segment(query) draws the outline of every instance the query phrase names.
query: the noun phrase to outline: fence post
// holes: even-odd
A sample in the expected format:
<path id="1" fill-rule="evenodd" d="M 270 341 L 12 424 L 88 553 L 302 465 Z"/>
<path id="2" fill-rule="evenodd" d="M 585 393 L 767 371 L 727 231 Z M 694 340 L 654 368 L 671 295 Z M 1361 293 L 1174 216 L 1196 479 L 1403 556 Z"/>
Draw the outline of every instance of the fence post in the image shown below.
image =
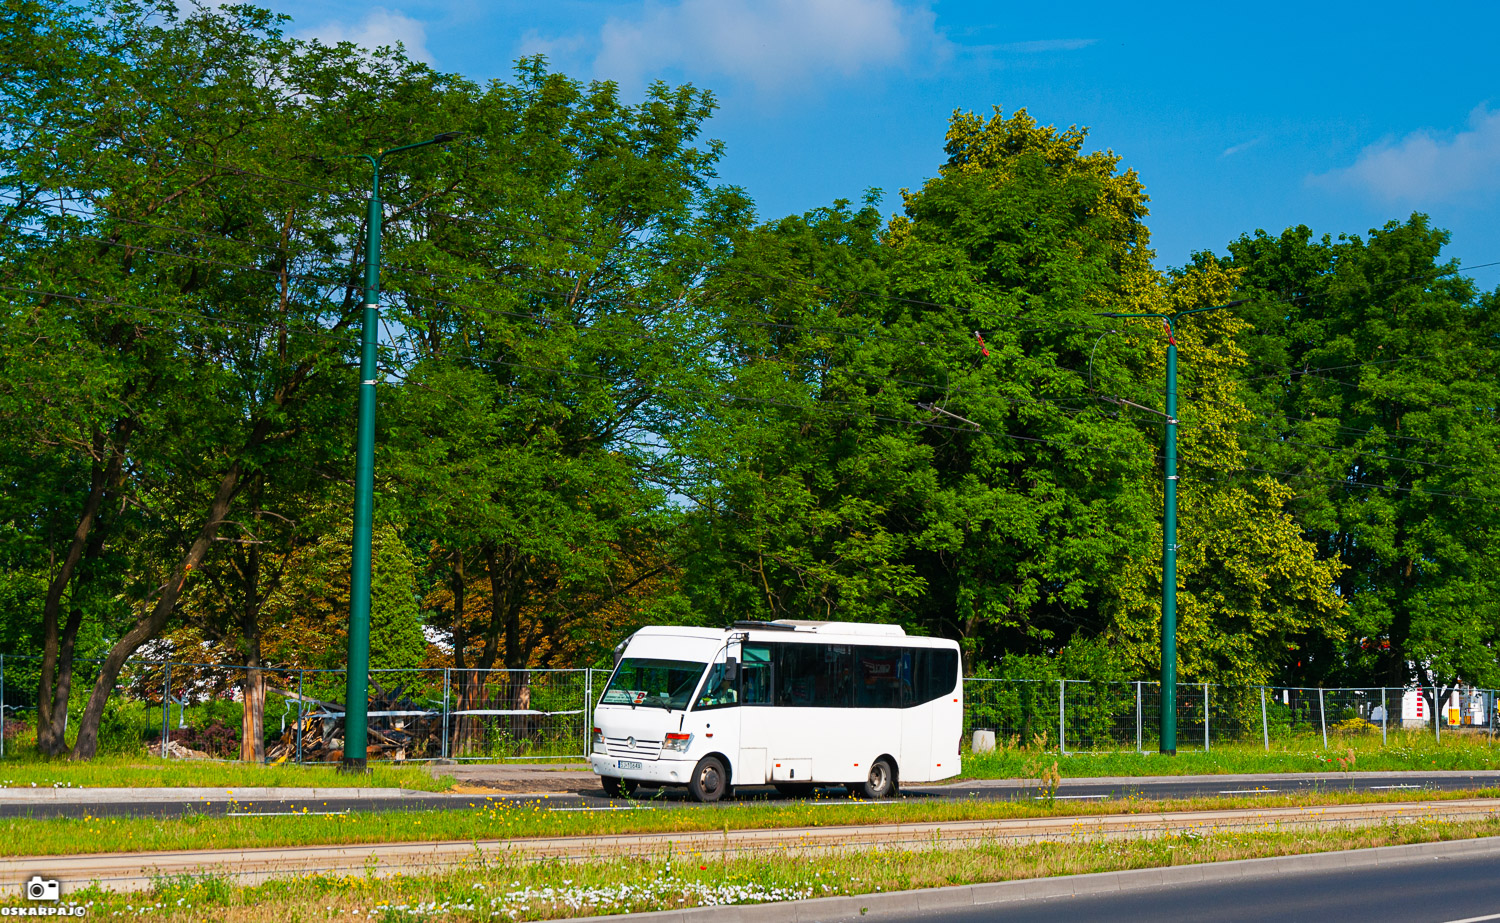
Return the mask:
<path id="1" fill-rule="evenodd" d="M 592 750 L 592 668 L 587 666 L 584 670 L 584 701 L 583 705 L 584 725 L 584 750 L 583 759 L 586 761 L 590 759 Z"/>
<path id="2" fill-rule="evenodd" d="M 303 689 L 304 670 L 299 668 L 297 692 L 298 696 L 298 713 L 296 731 L 296 763 L 301 766 L 303 762 L 303 743 L 304 711 L 305 703 Z"/>
<path id="3" fill-rule="evenodd" d="M 1059 679 L 1059 711 L 1058 715 L 1059 725 L 1059 749 L 1060 755 L 1065 755 L 1065 740 L 1064 736 L 1065 728 L 1064 712 L 1065 704 L 1065 686 L 1066 680 Z"/>
<path id="4" fill-rule="evenodd" d="M 1262 716 L 1263 734 L 1264 750 L 1269 753 L 1268 723 L 1267 718 L 1266 695 L 1265 687 L 1261 686 L 1259 690 L 1260 704 Z"/>
<path id="5" fill-rule="evenodd" d="M 1440 743 L 1440 724 L 1439 717 L 1442 707 L 1439 698 L 1440 688 L 1435 685 L 1432 690 L 1434 694 L 1432 711 L 1435 737 L 1436 742 Z"/>
<path id="6" fill-rule="evenodd" d="M 442 741 L 440 749 L 441 759 L 445 760 L 449 759 L 449 739 L 450 695 L 450 668 L 444 668 L 443 679 L 443 692 Z"/>
<path id="7" fill-rule="evenodd" d="M 170 685 L 171 667 L 169 659 L 164 659 L 163 713 L 162 718 L 162 730 L 160 744 L 160 756 L 164 759 L 168 757 L 168 740 L 170 713 Z"/>
<path id="8" fill-rule="evenodd" d="M 1204 721 L 1204 736 L 1205 752 L 1209 751 L 1210 747 L 1210 729 L 1209 710 L 1210 706 L 1209 695 L 1209 684 L 1204 682 L 1203 687 L 1205 712 Z"/>
<path id="9" fill-rule="evenodd" d="M 1137 748 L 1138 752 L 1143 752 L 1143 745 L 1142 734 L 1143 730 L 1142 713 L 1142 681 L 1136 681 L 1136 712 Z"/>
<path id="10" fill-rule="evenodd" d="M 1387 687 L 1383 686 L 1381 690 L 1382 694 L 1381 706 L 1382 712 L 1382 745 L 1384 748 L 1387 744 L 1387 732 L 1389 713 L 1389 709 L 1387 703 Z"/>
<path id="11" fill-rule="evenodd" d="M 4 687 L 4 656 L 0 653 L 0 758 L 4 758 L 5 722 Z"/>
<path id="12" fill-rule="evenodd" d="M 1323 749 L 1327 750 L 1326 717 L 1324 698 L 1324 691 L 1323 687 L 1318 687 L 1320 712 L 1320 725 L 1322 733 Z"/>

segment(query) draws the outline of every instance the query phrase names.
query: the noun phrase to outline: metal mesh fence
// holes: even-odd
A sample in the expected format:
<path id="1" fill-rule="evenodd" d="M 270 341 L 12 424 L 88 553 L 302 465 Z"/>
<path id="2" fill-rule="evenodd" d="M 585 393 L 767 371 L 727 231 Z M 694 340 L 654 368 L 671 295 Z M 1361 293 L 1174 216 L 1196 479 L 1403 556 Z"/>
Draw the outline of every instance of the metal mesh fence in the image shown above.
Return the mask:
<path id="1" fill-rule="evenodd" d="M 1058 746 L 1061 685 L 1057 682 L 966 678 L 964 682 L 964 735 L 967 739 L 977 729 L 991 730 L 1002 745 L 1040 745 L 1044 748 Z"/>
<path id="2" fill-rule="evenodd" d="M 1393 744 L 1400 735 L 1420 732 L 1437 738 L 1454 733 L 1495 735 L 1500 708 L 1500 693 L 1471 687 L 1310 688 L 1179 683 L 1176 690 L 1177 750 L 1188 751 L 1233 745 L 1294 750 L 1339 750 L 1343 748 Z M 1029 681 L 966 678 L 964 739 L 972 740 L 975 731 L 993 731 L 997 747 L 1042 746 L 1068 752 L 1159 750 L 1162 697 L 1159 682 Z"/>
<path id="3" fill-rule="evenodd" d="M 266 763 L 337 763 L 343 759 L 347 673 L 342 670 L 251 668 L 223 664 L 133 661 L 123 667 L 99 725 L 99 752 L 234 761 L 254 754 Z M 591 701 L 598 670 L 371 670 L 368 677 L 367 758 L 372 761 L 477 760 L 534 760 L 586 757 L 589 748 Z M 36 697 L 40 658 L 0 658 L 0 757 L 35 743 Z M 97 663 L 75 663 L 65 729 L 76 726 L 97 678 Z M 254 747 L 256 713 L 260 716 L 259 747 Z"/>
<path id="4" fill-rule="evenodd" d="M 256 758 L 269 763 L 335 763 L 343 759 L 346 673 L 340 670 L 250 669 L 241 665 L 130 661 L 121 672 L 99 726 L 99 752 L 216 759 Z M 588 758 L 593 707 L 611 671 L 598 669 L 457 670 L 370 670 L 367 757 L 376 761 L 510 761 Z M 1329 750 L 1394 745 L 1418 735 L 1495 735 L 1500 698 L 1495 691 L 1468 687 L 1311 688 L 1185 684 L 1176 687 L 1178 750 L 1234 745 L 1291 750 Z M 964 679 L 964 738 L 971 741 L 975 731 L 991 731 L 998 746 L 1078 752 L 1158 750 L 1162 697 L 1159 683 L 969 678 Z M 0 758 L 34 744 L 40 658 L 0 657 Z M 75 663 L 67 720 L 73 728 L 95 684 L 97 663 Z M 244 742 L 254 714 L 260 714 L 259 747 Z"/>
<path id="5" fill-rule="evenodd" d="M 1126 749 L 1138 747 L 1142 730 L 1138 706 L 1142 704 L 1142 683 L 1061 681 L 1063 719 L 1060 730 L 1061 749 L 1065 751 Z"/>
<path id="6" fill-rule="evenodd" d="M 546 759 L 587 754 L 590 740 L 589 703 L 592 698 L 592 670 L 450 670 L 447 701 L 448 756 L 461 760 L 512 759 Z"/>

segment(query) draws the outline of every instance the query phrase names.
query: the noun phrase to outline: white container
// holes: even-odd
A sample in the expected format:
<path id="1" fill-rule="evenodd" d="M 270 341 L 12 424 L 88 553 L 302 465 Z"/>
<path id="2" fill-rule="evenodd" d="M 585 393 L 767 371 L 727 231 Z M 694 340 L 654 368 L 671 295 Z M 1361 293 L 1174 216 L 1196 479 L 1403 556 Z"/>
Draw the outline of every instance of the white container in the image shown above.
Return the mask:
<path id="1" fill-rule="evenodd" d="M 971 748 L 973 753 L 993 752 L 996 748 L 996 740 L 994 730 L 980 730 L 973 731 Z"/>

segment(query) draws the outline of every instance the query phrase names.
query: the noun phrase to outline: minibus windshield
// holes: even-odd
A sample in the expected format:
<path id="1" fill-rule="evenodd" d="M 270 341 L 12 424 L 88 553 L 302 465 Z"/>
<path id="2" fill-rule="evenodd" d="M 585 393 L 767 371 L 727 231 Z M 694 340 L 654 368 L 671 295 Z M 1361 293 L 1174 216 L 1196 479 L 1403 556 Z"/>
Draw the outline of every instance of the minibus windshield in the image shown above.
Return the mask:
<path id="1" fill-rule="evenodd" d="M 685 709 L 708 664 L 698 662 L 626 657 L 621 660 L 602 697 L 601 704 L 618 704 L 679 710 Z"/>

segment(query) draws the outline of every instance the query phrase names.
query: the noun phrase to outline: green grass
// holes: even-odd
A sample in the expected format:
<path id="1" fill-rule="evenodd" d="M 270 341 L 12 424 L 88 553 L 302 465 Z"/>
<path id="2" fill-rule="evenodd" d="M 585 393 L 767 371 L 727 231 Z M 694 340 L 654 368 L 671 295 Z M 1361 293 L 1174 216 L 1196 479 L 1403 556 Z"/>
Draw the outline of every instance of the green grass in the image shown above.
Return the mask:
<path id="1" fill-rule="evenodd" d="M 986 842 L 950 849 L 879 851 L 876 862 L 869 851 L 807 855 L 778 852 L 726 860 L 699 854 L 667 851 L 581 863 L 535 862 L 504 855 L 477 857 L 471 867 L 439 874 L 394 877 L 302 875 L 242 888 L 214 876 L 163 878 L 150 893 L 115 894 L 94 886 L 66 893 L 65 901 L 87 905 L 90 917 L 120 916 L 169 921 L 219 920 L 228 923 L 289 923 L 350 917 L 386 922 L 440 918 L 467 922 L 493 919 L 540 920 L 844 895 L 859 895 L 976 883 L 1161 867 L 1500 835 L 1500 818 L 1458 823 L 1421 823 L 1318 831 L 1193 833 L 1138 840 L 1076 841 L 1014 845 Z"/>
<path id="2" fill-rule="evenodd" d="M 1430 733 L 1411 731 L 1392 732 L 1383 747 L 1378 731 L 1370 733 L 1329 736 L 1329 748 L 1323 749 L 1321 738 L 1272 741 L 1269 753 L 1260 741 L 1217 744 L 1210 750 L 1180 748 L 1176 757 L 1132 751 L 1059 754 L 1056 749 L 1044 750 L 1014 746 L 983 754 L 963 753 L 963 778 L 982 779 L 1009 778 L 1033 778 L 1056 762 L 1063 778 L 1116 776 L 1189 775 L 1315 772 L 1426 770 L 1480 770 L 1500 768 L 1500 740 L 1478 733 L 1447 733 L 1437 742 Z"/>
<path id="3" fill-rule="evenodd" d="M 88 762 L 41 759 L 34 750 L 0 760 L 0 788 L 197 787 L 223 788 L 268 787 L 364 787 L 403 788 L 428 791 L 445 791 L 453 786 L 452 777 L 433 778 L 425 769 L 415 766 L 396 767 L 376 764 L 368 775 L 342 774 L 333 766 L 264 765 L 229 762 L 162 760 L 144 756 L 102 755 Z"/>
<path id="4" fill-rule="evenodd" d="M 197 815 L 174 818 L 15 818 L 0 820 L 0 856 L 76 854 L 84 843 L 89 852 L 122 852 L 502 839 L 553 836 L 688 832 L 799 827 L 833 827 L 859 824 L 949 822 L 971 820 L 1114 815 L 1176 811 L 1386 803 L 1500 797 L 1500 788 L 1463 792 L 1312 792 L 1248 796 L 1152 800 L 1135 797 L 1085 802 L 958 800 L 870 803 L 850 802 L 842 797 L 727 805 L 711 810 L 672 809 L 594 812 L 554 812 L 543 801 L 509 802 L 475 798 L 468 808 L 442 811 L 404 811 L 294 816 L 245 816 Z"/>

